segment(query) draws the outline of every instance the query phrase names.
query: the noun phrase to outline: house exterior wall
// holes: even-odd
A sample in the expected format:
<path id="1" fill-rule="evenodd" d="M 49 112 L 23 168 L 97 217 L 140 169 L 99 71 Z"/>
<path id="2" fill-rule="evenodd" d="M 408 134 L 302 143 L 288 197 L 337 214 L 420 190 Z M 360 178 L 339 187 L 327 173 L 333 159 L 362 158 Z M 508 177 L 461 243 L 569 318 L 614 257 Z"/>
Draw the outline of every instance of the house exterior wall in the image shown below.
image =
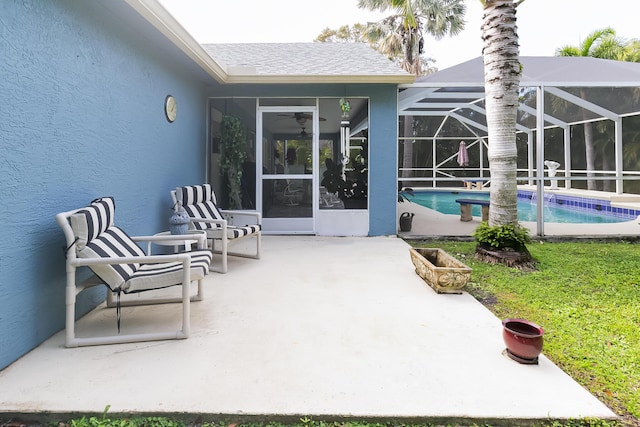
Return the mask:
<path id="1" fill-rule="evenodd" d="M 92 2 L 65 0 L 3 0 L 0 4 L 0 92 L 4 98 L 0 123 L 0 213 L 2 232 L 0 242 L 0 370 L 64 327 L 65 263 L 63 252 L 64 237 L 54 218 L 57 213 L 81 207 L 99 196 L 115 196 L 117 208 L 116 223 L 132 235 L 153 234 L 167 229 L 171 205 L 169 191 L 178 185 L 205 180 L 206 98 L 205 84 L 165 55 L 173 47 L 142 19 L 132 25 L 128 20 L 141 18 L 120 1 Z M 80 295 L 81 316 L 103 299 L 105 290 L 97 289 Z M 167 123 L 162 106 L 167 94 L 172 94 L 178 101 L 178 117 L 174 123 Z M 118 8 L 128 13 L 119 15 Z"/>
<path id="2" fill-rule="evenodd" d="M 393 235 L 397 234 L 396 216 L 397 194 L 397 86 L 388 84 L 364 84 L 330 85 L 312 84 L 308 85 L 229 85 L 217 87 L 207 95 L 214 97 L 344 97 L 366 97 L 370 98 L 369 141 L 369 236 Z"/>

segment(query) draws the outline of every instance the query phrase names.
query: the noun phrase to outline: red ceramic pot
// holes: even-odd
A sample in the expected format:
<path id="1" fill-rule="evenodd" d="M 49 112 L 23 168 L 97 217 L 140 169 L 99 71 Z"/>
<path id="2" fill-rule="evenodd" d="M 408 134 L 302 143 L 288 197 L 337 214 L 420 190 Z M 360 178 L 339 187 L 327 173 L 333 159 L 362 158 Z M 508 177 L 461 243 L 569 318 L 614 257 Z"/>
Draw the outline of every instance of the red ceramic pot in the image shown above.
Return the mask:
<path id="1" fill-rule="evenodd" d="M 516 319 L 511 318 L 502 320 L 503 330 L 503 338 L 507 348 L 507 354 L 513 359 L 523 363 L 537 363 L 538 357 L 542 350 L 544 329 L 536 324 L 523 319 Z"/>

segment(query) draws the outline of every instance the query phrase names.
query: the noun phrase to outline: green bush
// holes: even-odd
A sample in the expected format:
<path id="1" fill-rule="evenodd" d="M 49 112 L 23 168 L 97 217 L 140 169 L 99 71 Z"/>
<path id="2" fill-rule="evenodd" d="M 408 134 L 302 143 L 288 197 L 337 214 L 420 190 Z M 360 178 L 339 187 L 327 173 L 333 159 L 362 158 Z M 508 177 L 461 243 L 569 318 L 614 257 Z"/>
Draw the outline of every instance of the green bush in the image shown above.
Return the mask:
<path id="1" fill-rule="evenodd" d="M 487 222 L 482 222 L 476 229 L 473 234 L 476 241 L 481 245 L 503 250 L 506 249 L 520 250 L 525 248 L 527 244 L 531 242 L 529 230 L 519 224 L 511 224 L 496 226 L 489 226 Z"/>
<path id="2" fill-rule="evenodd" d="M 242 209 L 242 186 L 241 182 L 242 174 L 242 166 L 246 156 L 246 136 L 245 129 L 242 122 L 238 117 L 227 115 L 223 115 L 220 127 L 220 155 L 218 163 L 222 174 L 226 174 L 228 181 L 228 185 L 229 209 Z"/>

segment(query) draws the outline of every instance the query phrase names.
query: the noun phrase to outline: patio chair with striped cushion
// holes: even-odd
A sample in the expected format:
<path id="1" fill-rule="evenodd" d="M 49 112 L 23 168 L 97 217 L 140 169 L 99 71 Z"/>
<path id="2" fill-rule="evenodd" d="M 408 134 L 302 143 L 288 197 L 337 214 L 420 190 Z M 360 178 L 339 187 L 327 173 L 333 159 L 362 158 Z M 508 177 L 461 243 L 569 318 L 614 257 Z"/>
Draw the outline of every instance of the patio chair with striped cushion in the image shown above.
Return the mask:
<path id="1" fill-rule="evenodd" d="M 208 272 L 213 254 L 207 249 L 204 233 L 200 238 L 199 250 L 177 254 L 148 256 L 138 245 L 136 241 L 152 241 L 159 236 L 130 237 L 114 224 L 115 202 L 110 196 L 95 200 L 87 207 L 57 214 L 55 218 L 63 230 L 66 240 L 67 283 L 66 288 L 66 347 L 188 338 L 190 331 L 190 320 L 191 282 L 198 281 L 198 292 L 194 300 L 202 299 L 202 279 Z M 85 289 L 100 284 L 107 286 L 107 307 L 116 307 L 117 335 L 93 337 L 75 337 L 75 312 L 76 296 Z M 129 334 L 120 334 L 120 311 L 122 306 L 167 303 L 182 302 L 182 322 L 180 330 Z M 172 286 L 182 286 L 182 296 L 178 298 L 138 298 L 128 301 L 120 301 L 121 294 L 133 294 L 162 289 Z M 77 268 L 88 267 L 94 274 L 80 284 L 76 282 Z M 186 239 L 194 239 L 194 235 L 186 236 L 160 236 L 163 241 L 175 239 L 177 245 Z M 116 302 L 112 302 L 115 294 Z"/>
<path id="2" fill-rule="evenodd" d="M 228 269 L 227 257 L 232 256 L 259 259 L 261 247 L 261 226 L 262 218 L 259 212 L 240 210 L 221 210 L 216 205 L 216 197 L 210 184 L 179 187 L 171 192 L 174 205 L 179 202 L 192 219 L 190 228 L 206 232 L 207 238 L 211 240 L 211 248 L 213 252 L 221 254 L 221 264 L 220 268 L 210 267 L 211 271 L 226 273 Z M 256 239 L 256 251 L 251 253 L 241 252 L 229 252 L 228 247 L 230 241 L 237 240 L 246 237 L 252 237 Z M 227 219 L 230 216 L 252 218 L 254 223 L 243 225 L 231 225 Z M 217 251 L 215 243 L 216 239 L 221 241 L 221 249 Z"/>

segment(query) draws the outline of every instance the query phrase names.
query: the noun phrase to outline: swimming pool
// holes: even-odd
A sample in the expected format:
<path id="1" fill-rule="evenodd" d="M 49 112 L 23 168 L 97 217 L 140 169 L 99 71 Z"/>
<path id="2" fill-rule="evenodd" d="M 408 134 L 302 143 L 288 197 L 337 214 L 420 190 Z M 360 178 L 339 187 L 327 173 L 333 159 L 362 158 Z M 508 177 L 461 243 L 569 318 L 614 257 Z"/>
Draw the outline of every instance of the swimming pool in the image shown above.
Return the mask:
<path id="1" fill-rule="evenodd" d="M 612 207 L 608 200 L 590 199 L 579 197 L 552 194 L 545 197 L 544 208 L 544 221 L 550 223 L 611 223 L 624 222 L 636 219 L 640 212 L 632 209 Z M 459 198 L 469 198 L 489 200 L 489 194 L 484 192 L 464 191 L 439 191 L 415 190 L 413 196 L 406 195 L 412 202 L 445 214 L 460 214 L 460 205 L 454 201 Z M 517 207 L 519 221 L 528 221 L 535 222 L 537 217 L 536 208 L 536 192 L 519 190 Z M 481 216 L 481 206 L 472 205 L 472 216 Z"/>

